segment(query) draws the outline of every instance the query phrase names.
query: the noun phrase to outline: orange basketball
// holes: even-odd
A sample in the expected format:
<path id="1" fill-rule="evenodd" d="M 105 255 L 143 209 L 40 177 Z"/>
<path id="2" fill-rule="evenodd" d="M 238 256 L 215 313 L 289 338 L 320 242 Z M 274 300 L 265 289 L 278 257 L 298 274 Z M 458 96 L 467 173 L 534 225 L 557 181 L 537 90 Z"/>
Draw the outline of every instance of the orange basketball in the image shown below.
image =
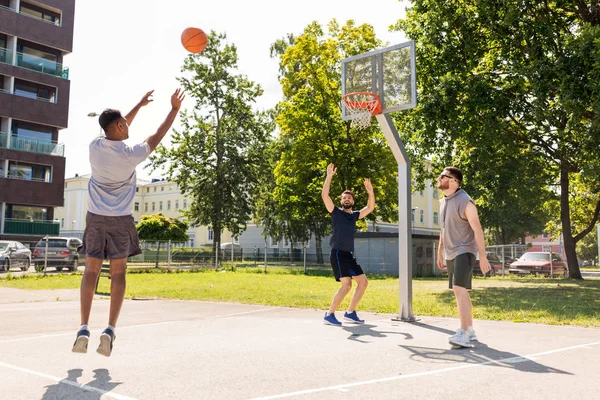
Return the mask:
<path id="1" fill-rule="evenodd" d="M 184 30 L 181 36 L 181 41 L 185 49 L 192 53 L 199 53 L 203 51 L 206 47 L 208 40 L 207 35 L 201 29 L 193 27 L 189 27 Z"/>

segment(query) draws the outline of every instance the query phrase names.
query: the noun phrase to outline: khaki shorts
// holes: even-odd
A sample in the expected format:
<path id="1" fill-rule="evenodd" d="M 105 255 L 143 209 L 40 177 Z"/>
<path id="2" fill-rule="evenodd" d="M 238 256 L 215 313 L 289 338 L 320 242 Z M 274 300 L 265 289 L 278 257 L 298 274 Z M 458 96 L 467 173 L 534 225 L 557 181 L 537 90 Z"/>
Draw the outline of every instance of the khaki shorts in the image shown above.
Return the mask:
<path id="1" fill-rule="evenodd" d="M 122 259 L 142 253 L 139 244 L 139 240 L 133 217 L 134 216 L 104 216 L 95 214 L 88 212 L 86 216 L 86 226 L 83 237 L 83 245 L 77 250 L 81 254 L 90 257 L 108 260 L 117 259 Z"/>
<path id="2" fill-rule="evenodd" d="M 472 289 L 472 273 L 476 258 L 474 254 L 470 253 L 465 253 L 457 256 L 451 260 L 446 260 L 446 264 L 449 278 L 449 288 L 452 290 L 453 286 L 462 287 L 469 290 Z"/>

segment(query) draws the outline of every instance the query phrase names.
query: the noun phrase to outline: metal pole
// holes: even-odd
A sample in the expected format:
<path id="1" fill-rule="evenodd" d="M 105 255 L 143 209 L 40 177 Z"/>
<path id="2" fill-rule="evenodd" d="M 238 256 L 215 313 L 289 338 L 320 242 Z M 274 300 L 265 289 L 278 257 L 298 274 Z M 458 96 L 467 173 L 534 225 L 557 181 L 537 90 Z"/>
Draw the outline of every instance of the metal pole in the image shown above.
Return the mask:
<path id="1" fill-rule="evenodd" d="M 48 249 L 48 236 L 46 236 L 45 239 L 46 240 L 45 245 L 45 249 L 44 266 L 44 274 L 45 276 L 47 267 Z"/>
<path id="2" fill-rule="evenodd" d="M 268 272 L 267 271 L 267 242 L 265 238 L 265 243 L 264 266 L 264 273 Z"/>
<path id="3" fill-rule="evenodd" d="M 168 268 L 170 268 L 171 262 L 171 240 L 168 240 Z"/>
<path id="4" fill-rule="evenodd" d="M 597 227 L 597 231 L 598 249 L 597 266 L 600 266 L 600 222 Z"/>
<path id="5" fill-rule="evenodd" d="M 552 256 L 552 252 L 551 250 L 549 254 L 550 262 L 550 277 L 553 277 L 553 265 Z M 551 249 L 553 248 L 551 247 L 550 247 Z"/>
<path id="6" fill-rule="evenodd" d="M 399 315 L 396 319 L 407 322 L 414 322 L 415 319 L 412 308 L 412 254 L 411 213 L 411 163 L 392 120 L 388 114 L 378 114 L 376 117 L 398 164 L 398 206 L 399 218 L 398 222 L 399 252 L 399 276 L 400 294 Z"/>
<path id="7" fill-rule="evenodd" d="M 232 236 L 231 249 L 231 262 L 233 265 L 234 259 L 234 241 Z"/>
<path id="8" fill-rule="evenodd" d="M 307 271 L 306 260 L 306 255 L 307 249 L 306 244 L 303 245 L 304 261 L 304 273 L 305 275 Z"/>

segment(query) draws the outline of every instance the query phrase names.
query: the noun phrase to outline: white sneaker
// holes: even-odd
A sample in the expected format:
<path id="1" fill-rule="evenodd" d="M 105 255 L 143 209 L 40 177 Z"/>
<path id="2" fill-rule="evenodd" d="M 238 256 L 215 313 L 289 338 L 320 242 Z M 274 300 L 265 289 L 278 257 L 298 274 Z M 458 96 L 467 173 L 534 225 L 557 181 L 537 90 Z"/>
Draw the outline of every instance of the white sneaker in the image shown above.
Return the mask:
<path id="1" fill-rule="evenodd" d="M 474 345 L 470 343 L 470 340 L 468 335 L 464 329 L 460 328 L 461 329 L 458 329 L 455 335 L 450 337 L 449 338 L 449 343 L 455 346 L 470 348 L 474 347 Z"/>
<path id="2" fill-rule="evenodd" d="M 472 327 L 468 327 L 467 333 L 470 341 L 478 341 L 478 339 L 476 335 L 475 331 Z"/>

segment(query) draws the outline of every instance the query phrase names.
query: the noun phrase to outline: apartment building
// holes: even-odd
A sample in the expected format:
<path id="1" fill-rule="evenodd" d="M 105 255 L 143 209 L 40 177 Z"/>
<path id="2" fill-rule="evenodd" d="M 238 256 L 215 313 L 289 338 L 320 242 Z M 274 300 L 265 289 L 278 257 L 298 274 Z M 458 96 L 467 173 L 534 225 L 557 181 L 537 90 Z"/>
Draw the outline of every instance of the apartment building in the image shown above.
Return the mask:
<path id="1" fill-rule="evenodd" d="M 63 57 L 72 51 L 75 7 L 75 0 L 0 0 L 0 239 L 17 240 L 27 244 L 35 244 L 43 235 L 59 235 L 59 223 L 55 220 L 54 209 L 63 205 L 65 163 L 64 146 L 59 139 L 59 131 L 67 127 L 70 85 L 68 68 L 63 65 Z"/>

